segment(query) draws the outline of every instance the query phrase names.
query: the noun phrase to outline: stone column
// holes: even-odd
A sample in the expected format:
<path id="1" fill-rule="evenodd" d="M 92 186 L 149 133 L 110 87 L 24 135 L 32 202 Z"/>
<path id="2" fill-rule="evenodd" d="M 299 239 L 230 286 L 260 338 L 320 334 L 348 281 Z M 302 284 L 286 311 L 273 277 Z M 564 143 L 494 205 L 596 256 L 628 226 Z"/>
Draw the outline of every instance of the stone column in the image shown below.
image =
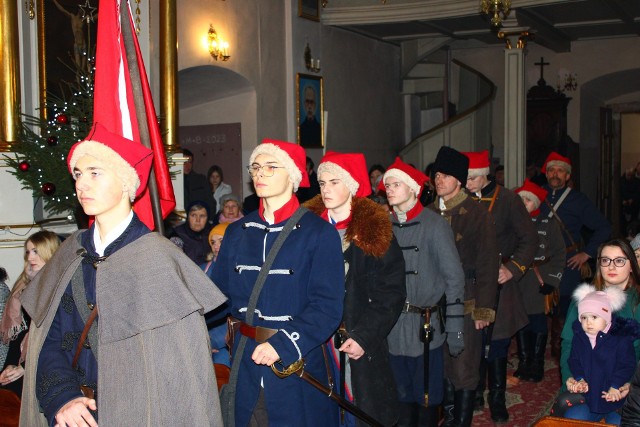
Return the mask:
<path id="1" fill-rule="evenodd" d="M 521 185 L 525 177 L 526 167 L 525 161 L 526 153 L 526 97 L 524 55 L 524 49 L 530 33 L 524 29 L 516 28 L 498 32 L 499 38 L 504 39 L 506 44 L 505 51 L 505 74 L 504 78 L 505 90 L 504 125 L 504 155 L 505 177 L 505 187 L 512 188 Z"/>

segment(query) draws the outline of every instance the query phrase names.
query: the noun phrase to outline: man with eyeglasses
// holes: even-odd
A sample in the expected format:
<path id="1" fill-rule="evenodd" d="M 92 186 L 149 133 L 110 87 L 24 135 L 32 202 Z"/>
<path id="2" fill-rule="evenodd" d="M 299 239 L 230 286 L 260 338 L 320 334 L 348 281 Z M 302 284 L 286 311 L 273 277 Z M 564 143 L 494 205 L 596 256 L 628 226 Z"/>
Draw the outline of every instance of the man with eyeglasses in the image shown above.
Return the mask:
<path id="1" fill-rule="evenodd" d="M 418 199 L 429 177 L 398 158 L 384 173 L 382 181 L 389 203 L 393 210 L 390 216 L 393 232 L 402 250 L 405 262 L 405 281 L 407 298 L 399 318 L 388 337 L 391 366 L 396 380 L 400 410 L 399 427 L 419 426 L 436 426 L 438 421 L 437 409 L 443 399 L 444 357 L 445 347 L 450 357 L 456 357 L 465 349 L 466 339 L 463 335 L 464 287 L 464 276 L 451 229 L 446 221 L 431 211 L 423 208 Z M 439 303 L 446 295 L 447 305 L 444 311 Z M 424 334 L 428 328 L 428 337 Z"/>
<path id="2" fill-rule="evenodd" d="M 239 363 L 238 375 L 234 377 L 233 366 L 229 386 L 236 386 L 235 398 L 230 405 L 237 426 L 293 425 L 329 426 L 338 424 L 338 408 L 330 399 L 294 375 L 279 379 L 272 371 L 272 364 L 280 370 L 304 359 L 304 370 L 327 386 L 330 382 L 327 373 L 329 362 L 322 346 L 338 327 L 342 317 L 344 293 L 344 264 L 339 234 L 332 225 L 311 212 L 305 211 L 284 242 L 268 272 L 253 312 L 247 313 L 255 283 L 274 243 L 289 220 L 300 207 L 294 192 L 300 186 L 308 186 L 305 151 L 300 145 L 265 139 L 251 154 L 248 170 L 260 201 L 258 210 L 229 225 L 213 270 L 212 279 L 229 299 L 230 315 L 240 322 L 232 354 L 234 364 Z M 246 337 L 244 351 L 239 351 L 239 344 Z"/>
<path id="3" fill-rule="evenodd" d="M 444 398 L 445 426 L 470 426 L 473 416 L 476 388 L 480 379 L 479 371 L 482 346 L 482 330 L 490 325 L 495 319 L 495 307 L 500 259 L 496 239 L 496 233 L 494 223 L 488 211 L 473 200 L 462 188 L 467 181 L 469 161 L 465 155 L 449 147 L 443 146 L 439 151 L 433 168 L 437 198 L 429 207 L 448 221 L 452 228 L 465 277 L 464 304 L 464 328 L 465 350 L 458 358 L 450 357 L 445 351 L 445 394 Z"/>
<path id="4" fill-rule="evenodd" d="M 315 88 L 310 85 L 308 85 L 303 88 L 305 120 L 300 124 L 300 141 L 302 145 L 309 147 L 321 147 L 321 126 L 316 117 L 317 113 L 317 96 Z"/>
<path id="5" fill-rule="evenodd" d="M 560 357 L 560 335 L 572 295 L 575 289 L 582 281 L 591 279 L 581 276 L 581 267 L 590 259 L 595 257 L 600 244 L 604 243 L 611 236 L 611 225 L 594 204 L 585 194 L 571 188 L 568 184 L 571 177 L 572 167 L 571 160 L 555 152 L 551 152 L 547 158 L 542 168 L 542 172 L 546 174 L 547 184 L 542 187 L 548 191 L 546 202 L 540 206 L 541 213 L 540 217 L 554 218 L 554 210 L 563 230 L 566 249 L 566 265 L 560 284 L 560 297 L 558 311 L 552 318 L 551 337 L 551 345 L 552 355 Z M 591 235 L 583 245 L 582 237 L 584 230 Z"/>

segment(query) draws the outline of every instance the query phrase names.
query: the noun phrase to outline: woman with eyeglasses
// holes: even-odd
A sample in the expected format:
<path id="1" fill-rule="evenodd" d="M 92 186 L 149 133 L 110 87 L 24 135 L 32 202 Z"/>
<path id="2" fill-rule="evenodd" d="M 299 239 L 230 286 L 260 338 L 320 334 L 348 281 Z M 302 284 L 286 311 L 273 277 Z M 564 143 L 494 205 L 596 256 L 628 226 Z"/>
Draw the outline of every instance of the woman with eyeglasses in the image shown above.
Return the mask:
<path id="1" fill-rule="evenodd" d="M 597 261 L 598 267 L 593 284 L 598 291 L 614 286 L 624 291 L 626 295 L 625 305 L 615 313 L 618 317 L 635 319 L 640 322 L 640 310 L 638 306 L 640 302 L 640 269 L 633 250 L 628 241 L 624 239 L 613 239 L 601 245 L 598 250 Z M 561 336 L 562 340 L 560 361 L 562 381 L 562 391 L 566 392 L 566 381 L 573 376 L 568 364 L 568 360 L 574 335 L 572 325 L 578 318 L 577 304 L 573 299 L 568 310 L 564 327 Z M 561 393 L 552 411 L 553 416 L 563 416 L 567 407 L 584 401 L 581 394 Z M 634 340 L 636 363 L 640 358 L 640 340 Z M 620 388 L 623 397 L 629 392 L 629 383 Z"/>

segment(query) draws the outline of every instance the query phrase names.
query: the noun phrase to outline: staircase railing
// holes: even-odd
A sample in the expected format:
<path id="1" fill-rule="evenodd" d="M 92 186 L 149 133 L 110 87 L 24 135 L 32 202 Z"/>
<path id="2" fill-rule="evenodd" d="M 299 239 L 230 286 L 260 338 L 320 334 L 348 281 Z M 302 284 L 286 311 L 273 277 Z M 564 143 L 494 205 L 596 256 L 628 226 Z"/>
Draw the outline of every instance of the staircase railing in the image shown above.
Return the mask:
<path id="1" fill-rule="evenodd" d="M 400 151 L 399 155 L 404 160 L 413 164 L 422 171 L 429 163 L 433 162 L 440 147 L 446 145 L 461 151 L 475 151 L 490 149 L 492 137 L 491 129 L 492 117 L 492 102 L 496 92 L 496 86 L 485 76 L 481 73 L 456 60 L 452 60 L 451 76 L 449 80 L 455 89 L 448 92 L 457 93 L 456 105 L 462 110 L 447 120 L 417 136 Z"/>

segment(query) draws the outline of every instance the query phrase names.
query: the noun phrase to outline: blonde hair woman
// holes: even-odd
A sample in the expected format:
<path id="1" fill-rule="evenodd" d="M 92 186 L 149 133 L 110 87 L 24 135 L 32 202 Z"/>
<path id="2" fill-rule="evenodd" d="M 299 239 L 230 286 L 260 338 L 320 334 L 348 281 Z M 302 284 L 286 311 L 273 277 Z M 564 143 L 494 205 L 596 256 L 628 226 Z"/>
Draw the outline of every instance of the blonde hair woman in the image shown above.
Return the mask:
<path id="1" fill-rule="evenodd" d="M 8 353 L 0 375 L 0 386 L 11 390 L 20 396 L 22 387 L 22 379 L 24 372 L 22 365 L 26 356 L 26 343 L 25 338 L 30 320 L 22 308 L 19 297 L 32 279 L 53 255 L 60 243 L 58 236 L 52 232 L 44 230 L 35 233 L 27 238 L 24 245 L 24 266 L 23 271 L 16 281 L 7 300 L 0 324 L 0 338 L 2 342 L 9 345 Z"/>

